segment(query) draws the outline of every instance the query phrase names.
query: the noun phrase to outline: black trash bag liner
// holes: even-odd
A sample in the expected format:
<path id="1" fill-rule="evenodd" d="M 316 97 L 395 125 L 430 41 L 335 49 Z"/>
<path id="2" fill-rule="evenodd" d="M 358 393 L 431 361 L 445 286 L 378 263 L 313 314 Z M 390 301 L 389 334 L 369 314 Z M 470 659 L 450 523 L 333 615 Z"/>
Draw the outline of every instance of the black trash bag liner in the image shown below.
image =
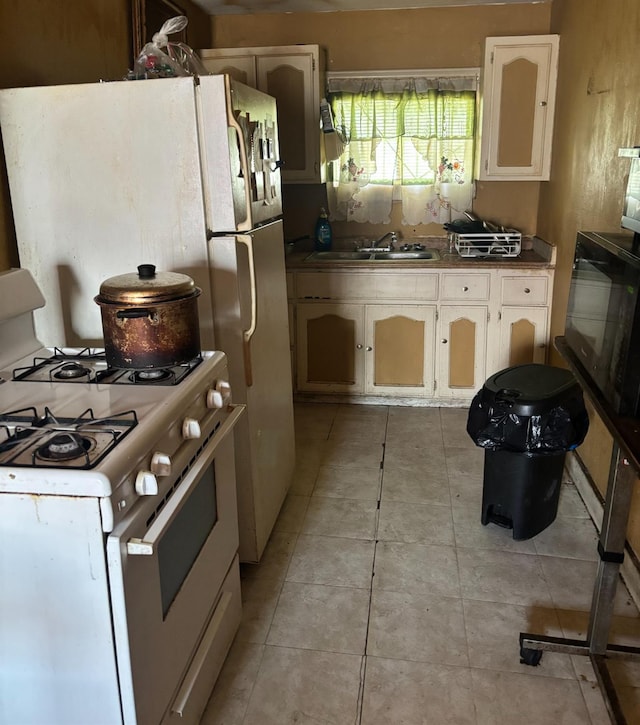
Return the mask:
<path id="1" fill-rule="evenodd" d="M 583 442 L 589 427 L 589 421 L 581 391 L 572 396 L 559 401 L 557 405 L 542 410 L 540 414 L 528 415 L 520 415 L 513 412 L 513 400 L 490 392 L 486 388 L 482 388 L 473 399 L 468 413 L 467 431 L 476 445 L 487 450 L 503 450 L 517 452 L 545 454 L 573 450 Z"/>

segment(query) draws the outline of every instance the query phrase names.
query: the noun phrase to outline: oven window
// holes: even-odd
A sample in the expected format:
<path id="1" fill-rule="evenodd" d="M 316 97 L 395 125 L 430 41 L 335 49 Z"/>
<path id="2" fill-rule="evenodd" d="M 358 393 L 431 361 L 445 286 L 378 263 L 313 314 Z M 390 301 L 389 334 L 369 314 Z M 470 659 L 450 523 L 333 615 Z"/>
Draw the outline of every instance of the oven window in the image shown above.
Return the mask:
<path id="1" fill-rule="evenodd" d="M 206 540 L 211 532 L 218 518 L 214 464 L 212 463 L 203 473 L 199 481 L 175 518 L 158 543 L 158 559 L 163 617 L 165 617 L 176 595 L 180 589 Z"/>

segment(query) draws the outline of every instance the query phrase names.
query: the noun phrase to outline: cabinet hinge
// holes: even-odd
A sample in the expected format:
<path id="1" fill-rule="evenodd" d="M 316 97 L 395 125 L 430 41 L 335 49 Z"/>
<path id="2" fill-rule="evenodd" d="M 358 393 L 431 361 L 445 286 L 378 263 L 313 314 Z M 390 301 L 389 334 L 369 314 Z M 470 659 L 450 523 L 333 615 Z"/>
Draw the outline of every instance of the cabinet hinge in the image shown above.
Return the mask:
<path id="1" fill-rule="evenodd" d="M 316 65 L 315 58 L 312 58 L 312 71 L 315 71 L 316 69 Z"/>
<path id="2" fill-rule="evenodd" d="M 439 318 L 439 313 L 437 309 L 435 312 L 435 320 L 437 321 Z"/>
<path id="3" fill-rule="evenodd" d="M 487 321 L 489 322 L 491 319 L 491 315 L 490 311 L 487 311 Z"/>
<path id="4" fill-rule="evenodd" d="M 494 53 L 492 50 L 490 57 L 490 63 L 493 63 L 494 61 Z"/>
<path id="5" fill-rule="evenodd" d="M 488 171 L 488 159 L 485 159 L 485 160 L 484 164 L 485 172 Z"/>
<path id="6" fill-rule="evenodd" d="M 498 316 L 498 320 L 501 320 L 502 318 L 502 313 L 503 312 L 499 311 Z"/>
<path id="7" fill-rule="evenodd" d="M 437 386 L 437 380 L 434 379 L 434 383 L 433 385 L 434 391 L 436 390 Z"/>

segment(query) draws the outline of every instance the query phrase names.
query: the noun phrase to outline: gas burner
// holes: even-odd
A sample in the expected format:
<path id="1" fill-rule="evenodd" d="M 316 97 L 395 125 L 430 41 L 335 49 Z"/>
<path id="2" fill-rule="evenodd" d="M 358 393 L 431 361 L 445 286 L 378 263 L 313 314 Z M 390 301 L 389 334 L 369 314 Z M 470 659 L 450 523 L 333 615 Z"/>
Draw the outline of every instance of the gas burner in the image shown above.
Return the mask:
<path id="1" fill-rule="evenodd" d="M 175 374 L 172 369 L 160 368 L 155 368 L 153 369 L 137 370 L 128 377 L 136 384 L 165 383 L 171 380 L 175 379 Z"/>
<path id="2" fill-rule="evenodd" d="M 90 407 L 76 418 L 56 417 L 47 406 L 42 416 L 32 407 L 0 414 L 0 466 L 5 465 L 31 467 L 64 467 L 86 469 L 92 468 L 137 425 L 138 420 L 135 411 L 131 410 L 104 418 L 96 418 Z"/>
<path id="3" fill-rule="evenodd" d="M 88 459 L 88 453 L 95 445 L 95 441 L 89 438 L 70 432 L 63 432 L 56 434 L 50 439 L 39 447 L 35 452 L 35 458 L 49 462 L 57 462 L 73 460 L 82 456 Z"/>
<path id="4" fill-rule="evenodd" d="M 104 350 L 89 348 L 66 350 L 55 347 L 51 351 L 51 355 L 47 357 L 34 357 L 30 366 L 13 369 L 13 379 L 22 381 L 57 382 L 69 382 L 80 383 L 95 382 L 98 372 L 107 368 Z"/>
<path id="5" fill-rule="evenodd" d="M 130 369 L 109 367 L 103 350 L 90 348 L 78 349 L 64 349 L 54 348 L 50 357 L 34 357 L 30 366 L 13 369 L 13 380 L 33 382 L 87 384 L 96 384 L 177 385 L 203 361 L 201 354 L 186 362 L 163 368 L 152 368 L 134 371 Z"/>
<path id="6" fill-rule="evenodd" d="M 84 377 L 88 378 L 91 374 L 91 369 L 76 362 L 65 363 L 52 373 L 52 377 L 61 380 L 70 380 Z"/>

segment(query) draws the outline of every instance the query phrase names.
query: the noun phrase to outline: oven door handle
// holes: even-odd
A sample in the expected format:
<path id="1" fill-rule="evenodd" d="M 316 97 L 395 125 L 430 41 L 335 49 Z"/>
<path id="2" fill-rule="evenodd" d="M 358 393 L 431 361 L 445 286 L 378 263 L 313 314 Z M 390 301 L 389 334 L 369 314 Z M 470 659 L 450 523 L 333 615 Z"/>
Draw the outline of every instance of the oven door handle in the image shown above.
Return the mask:
<path id="1" fill-rule="evenodd" d="M 157 544 L 190 494 L 197 477 L 189 476 L 176 490 L 142 539 L 138 538 L 130 538 L 126 544 L 127 554 L 133 556 L 154 556 Z M 226 438 L 245 409 L 245 405 L 231 405 L 231 412 L 216 433 L 212 446 L 207 452 L 206 459 L 208 463 L 213 457 L 218 447 Z"/>

